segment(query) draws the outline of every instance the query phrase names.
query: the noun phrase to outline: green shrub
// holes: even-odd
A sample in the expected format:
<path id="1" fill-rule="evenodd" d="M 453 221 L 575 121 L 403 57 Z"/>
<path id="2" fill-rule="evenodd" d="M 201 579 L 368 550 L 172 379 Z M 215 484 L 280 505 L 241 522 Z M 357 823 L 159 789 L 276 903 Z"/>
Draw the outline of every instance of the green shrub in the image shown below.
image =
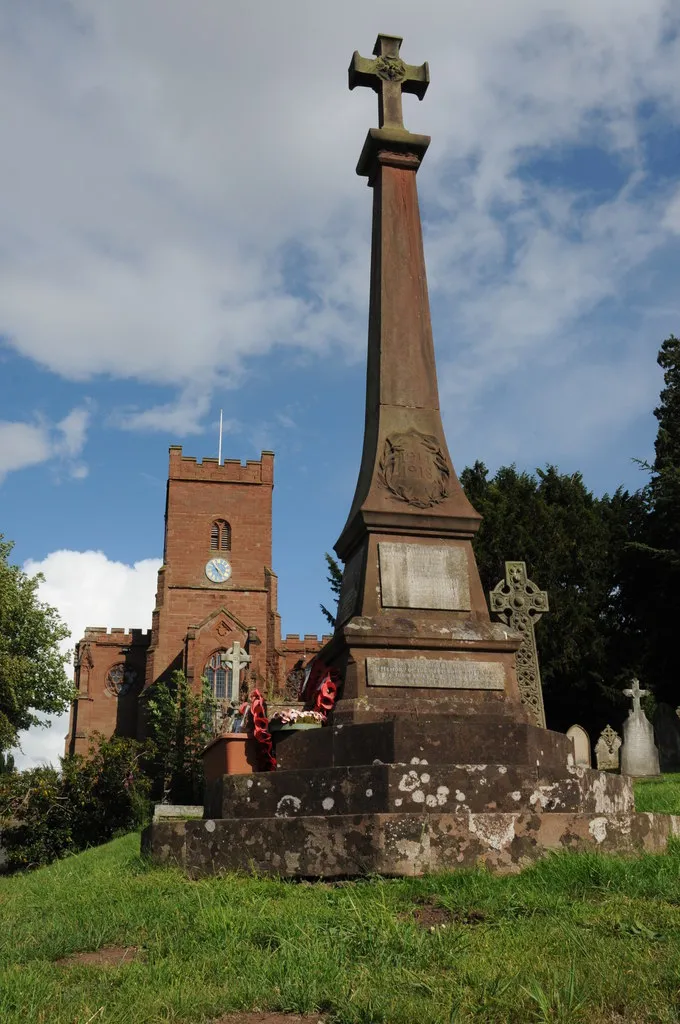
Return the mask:
<path id="1" fill-rule="evenodd" d="M 13 871 L 48 863 L 57 858 L 107 841 L 115 836 L 140 826 L 148 818 L 150 782 L 139 767 L 146 748 L 134 741 L 117 737 L 108 740 L 98 736 L 88 759 L 78 755 L 61 759 L 61 770 L 47 767 L 0 775 L 0 833 L 6 856 L 5 870 Z"/>
<path id="2" fill-rule="evenodd" d="M 203 803 L 204 780 L 202 750 L 214 736 L 217 705 L 204 679 L 201 694 L 192 693 L 183 671 L 174 671 L 170 683 L 158 682 L 145 693 L 145 713 L 150 746 L 152 753 L 148 768 L 153 781 L 153 796 L 181 804 Z"/>

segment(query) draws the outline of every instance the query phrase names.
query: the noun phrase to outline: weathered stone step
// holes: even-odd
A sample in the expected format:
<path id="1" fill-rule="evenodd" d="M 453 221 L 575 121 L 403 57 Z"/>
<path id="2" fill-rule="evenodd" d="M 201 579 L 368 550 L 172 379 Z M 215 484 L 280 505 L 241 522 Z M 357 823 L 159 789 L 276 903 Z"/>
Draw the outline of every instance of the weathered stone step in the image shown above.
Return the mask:
<path id="1" fill-rule="evenodd" d="M 276 757 L 281 769 L 290 769 L 361 765 L 378 760 L 384 763 L 410 763 L 413 758 L 424 759 L 430 764 L 479 763 L 503 765 L 539 765 L 541 772 L 565 774 L 568 759 L 574 755 L 571 742 L 565 735 L 520 722 L 509 721 L 498 717 L 477 715 L 468 719 L 442 714 L 433 716 L 413 716 L 360 724 L 338 724 L 321 729 L 275 734 Z"/>
<path id="2" fill-rule="evenodd" d="M 206 788 L 206 817 L 287 817 L 324 814 L 331 815 L 396 812 L 489 811 L 515 812 L 519 810 L 548 811 L 577 811 L 593 813 L 628 813 L 634 810 L 632 786 L 628 779 L 579 766 L 568 766 L 561 777 L 547 779 L 530 766 L 469 764 L 430 765 L 424 760 L 415 757 L 411 764 L 382 764 L 314 769 L 285 770 L 247 775 L 228 775 L 209 783 Z"/>
<path id="3" fill-rule="evenodd" d="M 403 876 L 483 865 L 496 872 L 516 872 L 553 850 L 597 850 L 620 853 L 660 852 L 666 848 L 669 836 L 680 834 L 680 816 L 639 813 L 614 815 L 574 813 L 461 813 L 379 814 L 310 816 L 287 818 L 249 818 L 155 823 L 143 832 L 141 849 L 158 863 L 178 865 L 194 876 L 235 871 L 254 871 L 285 877 L 332 878 L 372 874 Z"/>

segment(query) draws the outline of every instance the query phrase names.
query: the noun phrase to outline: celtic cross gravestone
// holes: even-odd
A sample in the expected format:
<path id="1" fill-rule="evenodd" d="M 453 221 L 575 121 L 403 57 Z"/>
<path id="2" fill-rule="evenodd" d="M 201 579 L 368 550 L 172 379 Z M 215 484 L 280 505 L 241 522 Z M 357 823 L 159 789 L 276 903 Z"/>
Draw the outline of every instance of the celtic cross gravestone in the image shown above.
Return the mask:
<path id="1" fill-rule="evenodd" d="M 516 655 L 517 675 L 521 700 L 529 711 L 535 724 L 545 728 L 546 724 L 534 627 L 543 614 L 549 611 L 548 594 L 527 578 L 526 563 L 519 561 L 506 561 L 505 566 L 506 575 L 490 593 L 491 609 L 504 622 L 521 634 L 522 642 Z"/>

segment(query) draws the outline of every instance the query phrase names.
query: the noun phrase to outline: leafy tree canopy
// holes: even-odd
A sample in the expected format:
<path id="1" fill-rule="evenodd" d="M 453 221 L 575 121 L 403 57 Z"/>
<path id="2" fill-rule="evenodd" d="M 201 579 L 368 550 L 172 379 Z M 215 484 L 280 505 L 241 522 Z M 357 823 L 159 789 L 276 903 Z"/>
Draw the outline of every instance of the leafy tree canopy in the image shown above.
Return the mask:
<path id="1" fill-rule="evenodd" d="M 59 651 L 59 642 L 70 635 L 54 608 L 39 601 L 37 595 L 38 587 L 43 578 L 40 574 L 30 577 L 17 566 L 8 563 L 13 546 L 0 535 L 0 752 L 16 745 L 18 731 L 34 725 L 49 725 L 38 714 L 63 713 L 75 694 L 64 669 L 68 657 Z"/>

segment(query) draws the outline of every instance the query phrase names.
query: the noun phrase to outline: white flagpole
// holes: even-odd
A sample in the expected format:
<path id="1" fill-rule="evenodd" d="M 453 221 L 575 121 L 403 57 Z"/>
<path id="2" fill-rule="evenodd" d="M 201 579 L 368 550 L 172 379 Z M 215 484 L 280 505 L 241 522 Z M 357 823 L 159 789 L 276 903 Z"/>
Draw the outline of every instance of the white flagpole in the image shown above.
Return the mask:
<path id="1" fill-rule="evenodd" d="M 224 411 L 220 410 L 219 440 L 218 455 L 218 464 L 221 465 L 222 459 L 222 446 L 223 424 L 223 412 Z"/>

